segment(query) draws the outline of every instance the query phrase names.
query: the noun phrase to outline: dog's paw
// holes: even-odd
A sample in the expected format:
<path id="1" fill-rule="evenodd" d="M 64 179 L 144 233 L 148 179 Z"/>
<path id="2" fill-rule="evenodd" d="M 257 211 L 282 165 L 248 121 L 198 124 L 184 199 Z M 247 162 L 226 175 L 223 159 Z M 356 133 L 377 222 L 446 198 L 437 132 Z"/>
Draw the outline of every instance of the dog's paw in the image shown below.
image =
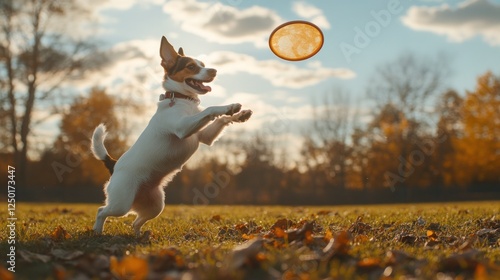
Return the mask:
<path id="1" fill-rule="evenodd" d="M 231 117 L 231 120 L 234 122 L 243 122 L 247 121 L 252 115 L 254 113 L 250 110 L 243 110 L 236 114 Z"/>
<path id="2" fill-rule="evenodd" d="M 229 115 L 231 116 L 237 113 L 241 110 L 242 105 L 238 103 L 236 103 L 227 106 L 227 112 L 226 110 L 225 115 Z"/>

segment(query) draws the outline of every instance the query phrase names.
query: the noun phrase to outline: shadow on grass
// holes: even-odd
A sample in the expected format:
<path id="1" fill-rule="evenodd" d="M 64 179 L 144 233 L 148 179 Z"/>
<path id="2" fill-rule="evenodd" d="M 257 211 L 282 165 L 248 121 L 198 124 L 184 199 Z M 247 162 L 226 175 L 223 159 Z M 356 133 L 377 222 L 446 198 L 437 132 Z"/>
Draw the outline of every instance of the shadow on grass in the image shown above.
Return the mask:
<path id="1" fill-rule="evenodd" d="M 68 235 L 64 238 L 52 235 L 36 238 L 26 242 L 20 242 L 15 245 L 16 279 L 44 279 L 53 277 L 56 278 L 57 271 L 68 265 L 89 271 L 109 268 L 109 256 L 115 256 L 119 258 L 134 251 L 136 246 L 147 245 L 150 243 L 148 236 L 137 237 L 129 234 L 107 235 L 98 235 L 91 231 L 75 233 L 72 237 Z M 0 244 L 2 252 L 10 250 L 10 244 L 3 240 Z"/>

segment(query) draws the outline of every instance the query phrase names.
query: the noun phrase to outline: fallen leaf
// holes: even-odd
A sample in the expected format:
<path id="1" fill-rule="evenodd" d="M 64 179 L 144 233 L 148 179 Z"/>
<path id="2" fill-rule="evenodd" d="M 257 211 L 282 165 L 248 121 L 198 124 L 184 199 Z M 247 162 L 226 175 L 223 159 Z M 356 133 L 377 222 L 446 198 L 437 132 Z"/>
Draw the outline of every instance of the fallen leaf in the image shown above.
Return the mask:
<path id="1" fill-rule="evenodd" d="M 254 239 L 256 237 L 252 234 L 248 235 L 247 234 L 243 234 L 242 237 L 243 239 L 248 240 Z"/>
<path id="2" fill-rule="evenodd" d="M 339 255 L 346 255 L 348 252 L 350 248 L 350 236 L 348 232 L 344 231 L 341 232 L 337 234 L 336 234 L 334 238 L 330 240 L 330 242 L 324 247 L 323 252 L 326 258 L 329 259 L 334 256 Z"/>
<path id="3" fill-rule="evenodd" d="M 10 271 L 7 269 L 2 265 L 1 267 L 0 265 L 0 279 L 9 280 L 14 280 L 14 273 Z"/>
<path id="4" fill-rule="evenodd" d="M 289 243 L 294 241 L 306 239 L 307 235 L 311 236 L 314 227 L 313 223 L 309 222 L 306 222 L 302 227 L 301 229 L 295 230 L 290 230 L 286 231 L 286 235 Z"/>
<path id="5" fill-rule="evenodd" d="M 283 218 L 284 219 L 280 219 L 273 224 L 270 229 L 272 230 L 276 228 L 280 228 L 281 229 L 286 230 L 293 226 L 295 224 L 293 221 Z"/>
<path id="6" fill-rule="evenodd" d="M 460 254 L 456 254 L 446 258 L 440 261 L 440 271 L 447 271 L 456 272 L 462 270 L 475 270 L 477 265 L 479 264 L 479 258 L 481 254 L 478 250 L 470 249 Z"/>
<path id="7" fill-rule="evenodd" d="M 209 221 L 212 222 L 220 222 L 221 220 L 221 216 L 219 215 L 214 215 L 214 217 L 213 215 Z"/>
<path id="8" fill-rule="evenodd" d="M 373 270 L 374 269 L 381 268 L 381 261 L 377 258 L 369 257 L 371 258 L 365 258 L 357 262 L 357 268 L 362 270 L 369 271 Z"/>
<path id="9" fill-rule="evenodd" d="M 441 231 L 442 229 L 442 228 L 441 224 L 437 223 L 432 223 L 425 229 L 435 231 Z"/>
<path id="10" fill-rule="evenodd" d="M 237 269 L 242 267 L 246 263 L 250 261 L 255 260 L 263 247 L 263 239 L 259 238 L 255 238 L 257 239 L 250 240 L 240 245 L 235 247 L 232 251 L 227 261 L 227 263 L 231 269 Z"/>
<path id="11" fill-rule="evenodd" d="M 69 260 L 73 260 L 80 257 L 85 254 L 81 251 L 68 251 L 61 249 L 54 249 L 51 251 L 51 255 L 55 257 L 57 259 L 68 261 Z"/>
<path id="12" fill-rule="evenodd" d="M 54 279 L 59 280 L 64 280 L 68 278 L 67 275 L 66 269 L 60 265 L 56 264 L 57 265 L 54 265 L 53 271 Z"/>
<path id="13" fill-rule="evenodd" d="M 278 227 L 276 228 L 275 228 L 273 232 L 275 237 L 278 238 L 285 238 L 287 236 L 285 231 L 282 229 Z"/>
<path id="14" fill-rule="evenodd" d="M 62 226 L 58 226 L 50 235 L 51 239 L 55 241 L 62 241 L 71 238 L 71 236 Z"/>
<path id="15" fill-rule="evenodd" d="M 428 239 L 434 241 L 436 241 L 438 237 L 435 231 L 431 230 L 427 230 L 426 234 Z"/>
<path id="16" fill-rule="evenodd" d="M 324 240 L 328 242 L 329 241 L 333 238 L 333 234 L 331 230 L 329 229 L 327 229 L 325 233 Z"/>
<path id="17" fill-rule="evenodd" d="M 125 279 L 140 280 L 145 279 L 148 273 L 148 265 L 147 261 L 141 258 L 134 256 L 125 256 L 122 260 L 118 260 L 114 255 L 110 259 L 110 269 L 111 273 L 120 279 Z"/>
<path id="18" fill-rule="evenodd" d="M 372 228 L 370 225 L 362 222 L 362 216 L 359 216 L 355 222 L 349 227 L 348 232 L 350 233 L 363 234 L 367 231 L 371 230 Z"/>
<path id="19" fill-rule="evenodd" d="M 19 254 L 23 260 L 29 263 L 35 262 L 38 261 L 45 263 L 49 262 L 51 259 L 51 257 L 50 256 L 34 253 L 28 251 L 22 250 L 21 251 L 20 249 Z"/>
<path id="20" fill-rule="evenodd" d="M 245 224 L 238 224 L 234 226 L 234 229 L 238 231 L 242 234 L 248 234 L 249 232 L 250 231 L 247 223 L 243 223 Z"/>
<path id="21" fill-rule="evenodd" d="M 410 234 L 407 234 L 399 236 L 399 241 L 405 244 L 413 245 L 418 239 L 416 236 Z"/>

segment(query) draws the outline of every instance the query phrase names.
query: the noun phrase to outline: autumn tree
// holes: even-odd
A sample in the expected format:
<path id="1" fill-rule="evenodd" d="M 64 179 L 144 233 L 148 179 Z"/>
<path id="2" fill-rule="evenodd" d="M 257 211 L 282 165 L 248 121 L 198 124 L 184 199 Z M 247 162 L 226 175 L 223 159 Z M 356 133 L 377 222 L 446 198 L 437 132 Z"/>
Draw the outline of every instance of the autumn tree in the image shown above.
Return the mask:
<path id="1" fill-rule="evenodd" d="M 378 67 L 368 91 L 368 96 L 374 101 L 376 108 L 371 126 L 373 131 L 369 133 L 371 149 L 379 149 L 380 141 L 386 142 L 387 146 L 382 147 L 387 150 L 379 154 L 382 158 L 372 158 L 372 166 L 378 170 L 375 178 L 379 178 L 382 171 L 384 180 L 375 179 L 373 180 L 392 188 L 405 187 L 412 185 L 425 185 L 429 178 L 418 175 L 430 165 L 424 163 L 429 161 L 431 155 L 422 149 L 431 136 L 428 116 L 431 114 L 427 109 L 444 85 L 445 78 L 448 74 L 447 59 L 443 57 L 432 59 L 421 58 L 411 54 L 404 54 L 392 62 Z"/>
<path id="2" fill-rule="evenodd" d="M 463 130 L 463 135 L 458 142 L 457 160 L 461 166 L 456 175 L 458 181 L 464 184 L 481 185 L 494 185 L 498 188 L 500 181 L 500 107 L 500 77 L 496 76 L 491 72 L 488 72 L 478 78 L 475 91 L 467 92 L 463 102 L 462 110 Z"/>
<path id="3" fill-rule="evenodd" d="M 448 90 L 439 98 L 436 107 L 439 117 L 436 127 L 436 134 L 433 142 L 435 150 L 432 160 L 432 172 L 434 176 L 433 183 L 438 187 L 455 186 L 459 185 L 456 174 L 460 171 L 457 166 L 457 158 L 459 151 L 457 148 L 457 142 L 463 134 L 462 117 L 463 98 L 454 90 Z"/>
<path id="4" fill-rule="evenodd" d="M 100 161 L 96 160 L 92 155 L 90 151 L 90 139 L 95 128 L 98 124 L 103 123 L 106 125 L 109 132 L 106 140 L 108 142 L 107 149 L 112 156 L 118 158 L 127 148 L 127 135 L 122 133 L 122 126 L 116 117 L 117 108 L 115 99 L 107 94 L 104 90 L 95 88 L 90 91 L 89 97 L 77 97 L 68 109 L 63 112 L 62 120 L 60 126 L 60 133 L 55 142 L 52 149 L 46 152 L 45 159 L 51 158 L 50 166 L 54 175 L 60 183 L 67 185 L 90 184 L 102 184 L 109 176 L 109 174 Z"/>
<path id="5" fill-rule="evenodd" d="M 0 138 L 7 139 L 8 145 L 2 147 L 4 152 L 8 152 L 14 154 L 18 183 L 22 185 L 26 174 L 31 137 L 34 127 L 44 119 L 35 117 L 35 112 L 49 112 L 57 100 L 62 94 L 60 90 L 66 80 L 80 78 L 85 74 L 85 70 L 96 68 L 105 61 L 104 57 L 96 54 L 94 46 L 80 36 L 81 23 L 85 21 L 90 14 L 90 9 L 85 2 L 73 0 L 66 1 L 54 0 L 2 0 L 0 4 L 0 77 L 1 123 L 5 125 Z"/>

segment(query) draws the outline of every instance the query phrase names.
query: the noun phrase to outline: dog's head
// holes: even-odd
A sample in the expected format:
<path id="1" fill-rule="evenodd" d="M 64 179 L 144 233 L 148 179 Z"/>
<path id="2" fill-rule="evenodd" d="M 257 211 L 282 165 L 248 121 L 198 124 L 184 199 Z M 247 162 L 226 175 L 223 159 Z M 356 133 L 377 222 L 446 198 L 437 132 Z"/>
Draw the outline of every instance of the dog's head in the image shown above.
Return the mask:
<path id="1" fill-rule="evenodd" d="M 164 36 L 161 38 L 160 55 L 162 59 L 161 64 L 164 69 L 165 74 L 164 75 L 163 86 L 165 90 L 180 93 L 188 96 L 197 100 L 197 95 L 206 93 L 211 91 L 211 87 L 203 84 L 212 81 L 216 75 L 216 69 L 206 68 L 203 62 L 190 57 L 185 56 L 182 48 L 177 52 Z"/>

